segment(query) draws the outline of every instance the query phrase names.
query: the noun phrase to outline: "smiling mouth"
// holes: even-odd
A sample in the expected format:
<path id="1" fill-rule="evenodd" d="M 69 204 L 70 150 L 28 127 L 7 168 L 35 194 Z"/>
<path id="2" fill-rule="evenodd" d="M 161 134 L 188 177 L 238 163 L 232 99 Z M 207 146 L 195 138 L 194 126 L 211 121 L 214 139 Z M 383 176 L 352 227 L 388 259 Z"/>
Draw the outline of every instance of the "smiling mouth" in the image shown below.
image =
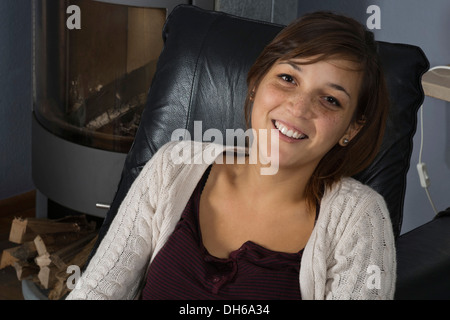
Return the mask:
<path id="1" fill-rule="evenodd" d="M 309 137 L 307 135 L 298 131 L 294 129 L 290 128 L 276 120 L 274 121 L 273 122 L 274 126 L 285 136 L 292 139 L 301 140 L 306 139 Z"/>

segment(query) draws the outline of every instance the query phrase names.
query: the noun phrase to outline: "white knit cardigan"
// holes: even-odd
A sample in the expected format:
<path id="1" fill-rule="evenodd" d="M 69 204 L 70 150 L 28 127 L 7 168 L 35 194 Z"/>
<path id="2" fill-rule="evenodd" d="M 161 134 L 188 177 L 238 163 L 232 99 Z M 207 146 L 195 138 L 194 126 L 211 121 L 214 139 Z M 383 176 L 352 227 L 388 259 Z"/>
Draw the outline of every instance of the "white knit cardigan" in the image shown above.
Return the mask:
<path id="1" fill-rule="evenodd" d="M 193 143 L 197 148 L 193 158 L 185 158 L 184 163 L 178 164 L 174 162 L 175 146 L 190 146 L 192 142 L 170 142 L 162 147 L 145 166 L 131 187 L 109 229 L 88 266 L 66 299 L 132 299 L 138 297 L 149 264 L 164 245 L 173 231 L 195 187 L 207 168 L 217 158 L 210 155 L 217 155 L 228 148 L 215 144 Z M 396 266 L 394 238 L 388 211 L 383 198 L 373 190 L 351 178 L 345 178 L 325 193 L 321 202 L 318 219 L 301 258 L 299 281 L 302 299 L 393 299 L 396 276 Z M 194 164 L 185 163 L 190 159 Z"/>

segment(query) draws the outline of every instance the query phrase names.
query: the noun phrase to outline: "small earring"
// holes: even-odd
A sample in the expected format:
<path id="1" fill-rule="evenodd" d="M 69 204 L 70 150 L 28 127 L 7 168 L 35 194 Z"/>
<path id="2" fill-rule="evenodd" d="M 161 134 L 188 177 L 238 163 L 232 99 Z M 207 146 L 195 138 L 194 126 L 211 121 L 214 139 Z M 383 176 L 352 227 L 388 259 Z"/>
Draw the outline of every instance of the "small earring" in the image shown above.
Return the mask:
<path id="1" fill-rule="evenodd" d="M 343 143 L 344 146 L 349 145 L 347 144 L 351 141 L 347 138 L 344 138 L 342 143 Z"/>
<path id="2" fill-rule="evenodd" d="M 255 92 L 255 88 L 253 88 L 250 94 L 250 101 L 253 101 L 254 100 Z"/>

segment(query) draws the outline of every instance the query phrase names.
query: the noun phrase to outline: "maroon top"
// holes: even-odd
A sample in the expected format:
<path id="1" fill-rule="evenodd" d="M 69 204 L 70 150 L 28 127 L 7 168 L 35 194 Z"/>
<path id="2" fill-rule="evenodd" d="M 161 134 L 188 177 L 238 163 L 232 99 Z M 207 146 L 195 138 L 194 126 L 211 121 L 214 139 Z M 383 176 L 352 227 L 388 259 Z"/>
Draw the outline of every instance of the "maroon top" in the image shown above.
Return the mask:
<path id="1" fill-rule="evenodd" d="M 223 259 L 212 256 L 207 251 L 202 242 L 198 218 L 200 196 L 209 174 L 210 167 L 200 181 L 193 193 L 172 235 L 151 263 L 142 296 L 143 299 L 162 299 L 166 300 L 187 299 L 203 300 L 218 299 L 227 299 L 231 300 L 244 299 L 262 300 L 267 299 L 282 299 L 286 300 L 301 299 L 299 284 L 299 272 L 302 250 L 298 253 L 289 253 L 275 252 L 249 241 L 230 254 L 229 258 Z"/>

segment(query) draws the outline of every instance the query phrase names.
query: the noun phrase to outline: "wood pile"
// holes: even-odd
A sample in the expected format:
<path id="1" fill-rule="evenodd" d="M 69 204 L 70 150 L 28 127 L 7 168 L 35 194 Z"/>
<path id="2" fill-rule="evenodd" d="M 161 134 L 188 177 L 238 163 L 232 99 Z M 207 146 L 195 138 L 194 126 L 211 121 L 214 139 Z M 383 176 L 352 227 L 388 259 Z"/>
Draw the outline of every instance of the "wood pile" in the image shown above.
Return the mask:
<path id="1" fill-rule="evenodd" d="M 69 291 L 67 284 L 68 279 L 71 274 L 68 270 L 68 266 L 77 266 L 82 270 L 85 264 L 97 238 L 95 222 L 88 222 L 85 215 L 76 215 L 54 220 L 48 219 L 29 218 L 25 219 L 16 218 L 12 221 L 9 241 L 17 245 L 11 248 L 3 250 L 0 261 L 0 269 L 10 266 L 15 268 L 18 280 L 30 279 L 47 292 L 49 300 L 58 300 L 65 296 Z"/>

